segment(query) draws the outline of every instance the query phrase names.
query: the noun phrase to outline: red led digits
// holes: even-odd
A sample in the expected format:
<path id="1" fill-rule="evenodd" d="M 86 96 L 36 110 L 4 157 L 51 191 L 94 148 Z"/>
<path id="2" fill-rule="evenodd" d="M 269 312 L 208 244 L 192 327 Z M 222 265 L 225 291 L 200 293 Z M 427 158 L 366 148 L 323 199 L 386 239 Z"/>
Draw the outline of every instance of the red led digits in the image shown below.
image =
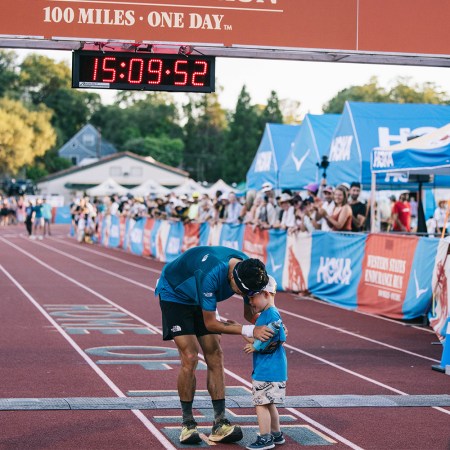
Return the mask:
<path id="1" fill-rule="evenodd" d="M 148 73 L 151 74 L 156 74 L 158 79 L 154 80 L 150 80 L 149 79 L 148 84 L 160 84 L 161 80 L 162 74 L 163 61 L 160 59 L 150 59 L 148 63 Z M 157 68 L 152 68 L 152 66 L 157 66 Z"/>
<path id="2" fill-rule="evenodd" d="M 144 60 L 139 58 L 132 58 L 129 63 L 128 78 L 128 82 L 132 84 L 139 84 L 142 82 L 144 66 Z M 137 78 L 133 78 L 133 72 L 138 73 L 138 74 Z M 134 68 L 133 65 L 138 65 L 138 69 Z"/>
<path id="3" fill-rule="evenodd" d="M 186 65 L 189 63 L 185 60 L 178 60 L 175 62 L 175 66 L 174 71 L 176 75 L 182 75 L 184 80 L 180 81 L 176 81 L 175 80 L 174 85 L 181 86 L 186 86 L 188 81 L 188 72 L 186 71 L 180 70 L 179 66 L 182 65 Z"/>
<path id="4" fill-rule="evenodd" d="M 111 78 L 110 79 L 104 78 L 100 81 L 105 82 L 114 83 L 116 79 L 116 71 L 114 68 L 110 68 L 106 67 L 107 62 L 110 61 L 116 61 L 116 57 L 105 57 L 103 60 L 102 68 L 103 72 L 110 72 L 111 76 Z"/>
<path id="5" fill-rule="evenodd" d="M 197 66 L 198 65 L 203 66 L 203 70 L 201 71 L 193 72 L 192 77 L 192 85 L 195 86 L 203 86 L 205 85 L 205 81 L 197 81 L 197 76 L 202 77 L 206 75 L 208 69 L 208 65 L 206 61 L 196 61 Z"/>
<path id="6" fill-rule="evenodd" d="M 94 62 L 93 76 L 92 80 L 95 81 L 97 80 L 98 68 L 98 58 L 96 58 L 95 57 Z"/>

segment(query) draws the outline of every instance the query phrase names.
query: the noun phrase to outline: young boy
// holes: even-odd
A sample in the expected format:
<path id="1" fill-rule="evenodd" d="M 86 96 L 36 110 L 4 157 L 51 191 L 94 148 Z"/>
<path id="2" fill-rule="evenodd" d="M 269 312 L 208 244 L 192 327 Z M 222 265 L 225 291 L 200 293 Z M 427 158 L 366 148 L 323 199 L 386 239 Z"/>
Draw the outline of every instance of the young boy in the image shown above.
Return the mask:
<path id="1" fill-rule="evenodd" d="M 285 440 L 283 434 L 280 429 L 279 416 L 276 405 L 284 403 L 287 375 L 287 359 L 283 344 L 286 340 L 285 332 L 281 321 L 281 317 L 277 309 L 274 305 L 277 284 L 273 277 L 269 276 L 269 283 L 261 292 L 249 298 L 250 304 L 255 314 L 260 313 L 255 325 L 263 325 L 274 324 L 275 335 L 267 342 L 248 339 L 249 343 L 244 348 L 245 353 L 253 353 L 252 393 L 257 415 L 260 432 L 255 442 L 245 448 L 251 450 L 261 450 L 274 448 L 275 445 L 284 444 Z"/>

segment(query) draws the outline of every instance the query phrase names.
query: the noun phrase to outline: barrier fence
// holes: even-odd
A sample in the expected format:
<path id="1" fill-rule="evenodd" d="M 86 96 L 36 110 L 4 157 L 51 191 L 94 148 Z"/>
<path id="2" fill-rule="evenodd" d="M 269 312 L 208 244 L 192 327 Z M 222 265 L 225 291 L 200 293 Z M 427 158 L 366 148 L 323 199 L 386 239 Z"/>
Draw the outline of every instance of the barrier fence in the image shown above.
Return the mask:
<path id="1" fill-rule="evenodd" d="M 395 319 L 412 319 L 428 314 L 431 325 L 441 340 L 445 337 L 449 313 L 448 282 L 450 275 L 449 243 L 442 239 L 392 234 L 345 234 L 333 232 L 291 233 L 277 229 L 261 229 L 242 224 L 234 225 L 226 224 L 186 223 L 148 218 L 135 219 L 107 215 L 99 220 L 98 241 L 104 246 L 123 249 L 137 255 L 151 256 L 163 262 L 169 262 L 188 249 L 199 245 L 221 245 L 241 250 L 250 256 L 261 259 L 266 265 L 268 271 L 276 280 L 280 290 L 296 292 L 308 292 L 325 301 L 351 309 L 380 315 Z M 61 222 L 58 217 L 67 219 L 67 210 L 55 211 L 55 222 Z"/>

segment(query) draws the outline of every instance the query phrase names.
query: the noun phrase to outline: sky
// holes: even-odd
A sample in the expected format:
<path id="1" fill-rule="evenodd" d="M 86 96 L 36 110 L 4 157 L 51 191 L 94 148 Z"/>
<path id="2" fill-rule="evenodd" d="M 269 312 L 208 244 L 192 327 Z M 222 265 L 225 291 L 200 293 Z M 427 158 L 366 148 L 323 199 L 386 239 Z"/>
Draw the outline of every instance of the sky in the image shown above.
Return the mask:
<path id="1" fill-rule="evenodd" d="M 223 88 L 219 93 L 219 99 L 222 106 L 228 109 L 234 109 L 239 93 L 245 83 L 253 103 L 265 104 L 272 90 L 277 92 L 279 99 L 288 99 L 300 102 L 300 116 L 303 117 L 306 113 L 321 114 L 323 105 L 343 89 L 353 85 L 361 85 L 367 83 L 372 76 L 377 76 L 381 86 L 388 88 L 393 85 L 398 77 L 410 77 L 412 83 L 433 82 L 442 90 L 450 94 L 450 68 L 445 68 L 339 63 L 312 62 L 233 58 L 216 58 L 216 83 Z M 64 60 L 71 64 L 71 53 L 66 51 L 58 51 L 18 50 L 13 50 L 22 57 L 31 52 L 46 55 L 56 60 Z M 106 92 L 101 90 L 96 91 L 102 95 L 105 103 L 111 103 L 115 91 Z M 180 95 L 174 92 L 174 96 Z"/>

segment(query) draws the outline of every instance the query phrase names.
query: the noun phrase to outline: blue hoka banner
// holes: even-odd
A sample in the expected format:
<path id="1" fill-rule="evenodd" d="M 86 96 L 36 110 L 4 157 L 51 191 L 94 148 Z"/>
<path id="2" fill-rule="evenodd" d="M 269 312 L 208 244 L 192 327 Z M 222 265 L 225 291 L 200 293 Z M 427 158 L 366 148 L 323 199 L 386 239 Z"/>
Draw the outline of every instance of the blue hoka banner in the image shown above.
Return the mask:
<path id="1" fill-rule="evenodd" d="M 268 273 L 274 277 L 277 283 L 278 289 L 282 289 L 283 276 L 283 272 L 285 259 L 287 234 L 285 230 L 269 229 L 269 241 L 267 247 L 267 254 L 266 269 Z"/>
<path id="2" fill-rule="evenodd" d="M 201 223 L 200 226 L 199 246 L 204 246 L 208 245 L 210 227 L 209 223 L 205 222 L 203 223 Z"/>
<path id="3" fill-rule="evenodd" d="M 420 316 L 426 313 L 431 304 L 432 294 L 432 282 L 433 272 L 435 265 L 436 256 L 440 240 L 436 239 L 420 238 L 417 245 L 411 270 L 409 277 L 409 281 L 405 299 L 403 305 L 403 309 L 404 319 L 412 319 Z"/>
<path id="4" fill-rule="evenodd" d="M 123 241 L 123 249 L 127 250 L 129 249 L 130 241 L 130 233 L 134 223 L 134 220 L 132 219 L 127 219 L 125 223 L 125 229 Z"/>
<path id="5" fill-rule="evenodd" d="M 322 299 L 349 308 L 356 309 L 357 305 L 357 291 L 360 278 L 365 246 L 366 235 L 361 235 L 341 234 L 333 232 L 314 232 L 312 238 L 312 242 L 311 265 L 308 282 L 310 292 Z"/>
<path id="6" fill-rule="evenodd" d="M 155 220 L 154 225 L 151 231 L 150 238 L 150 250 L 151 256 L 156 257 L 158 256 L 157 245 L 157 239 L 159 230 L 161 226 L 162 221 L 160 220 Z"/>
<path id="7" fill-rule="evenodd" d="M 109 239 L 108 246 L 114 248 L 119 247 L 120 243 L 120 220 L 118 216 L 110 216 L 111 218 L 111 223 L 109 233 Z"/>
<path id="8" fill-rule="evenodd" d="M 144 231 L 146 220 L 145 218 L 139 218 L 131 227 L 129 234 L 129 240 L 130 248 L 129 246 L 131 252 L 138 255 L 143 255 L 144 246 L 143 241 Z"/>
<path id="9" fill-rule="evenodd" d="M 234 225 L 230 224 L 223 224 L 222 230 L 221 232 L 220 241 L 219 245 L 240 250 L 242 249 L 243 245 L 243 238 L 245 230 L 245 225 L 241 224 Z"/>
<path id="10" fill-rule="evenodd" d="M 66 205 L 68 206 L 57 207 L 55 213 L 54 223 L 57 224 L 70 224 L 72 220 L 71 217 L 70 206 Z"/>
<path id="11" fill-rule="evenodd" d="M 170 230 L 168 236 L 166 245 L 165 250 L 166 261 L 170 262 L 180 255 L 183 241 L 184 231 L 184 226 L 182 222 L 172 222 L 170 225 Z"/>

